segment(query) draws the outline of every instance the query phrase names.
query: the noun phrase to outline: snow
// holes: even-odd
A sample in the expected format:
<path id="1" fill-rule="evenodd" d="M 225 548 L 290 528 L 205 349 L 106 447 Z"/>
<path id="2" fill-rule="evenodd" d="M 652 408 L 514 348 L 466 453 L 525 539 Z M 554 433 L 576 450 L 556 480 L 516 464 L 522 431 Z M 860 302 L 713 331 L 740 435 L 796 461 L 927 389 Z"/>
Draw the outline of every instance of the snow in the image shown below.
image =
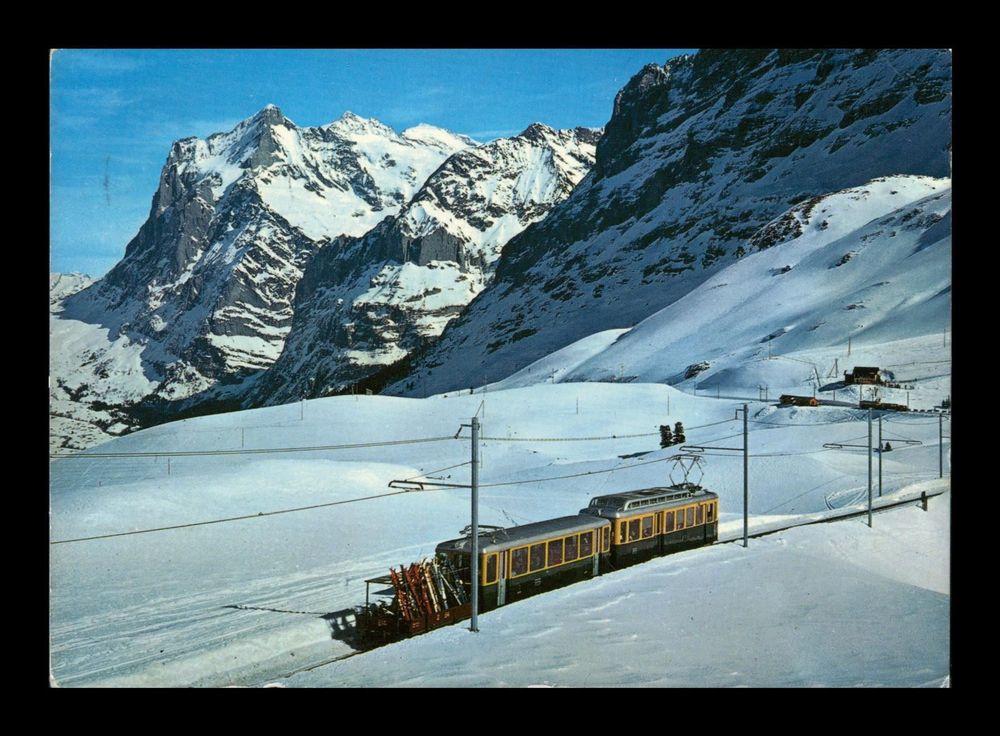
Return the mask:
<path id="1" fill-rule="evenodd" d="M 658 450 L 657 424 L 683 420 L 690 444 L 739 444 L 738 400 L 697 397 L 660 384 L 554 384 L 407 399 L 378 396 L 337 397 L 170 423 L 113 440 L 100 451 L 121 453 L 311 447 L 420 438 L 446 438 L 419 444 L 258 454 L 61 459 L 51 464 L 51 539 L 59 540 L 242 516 L 245 520 L 51 546 L 50 629 L 52 680 L 61 686 L 319 685 L 914 685 L 938 682 L 948 674 L 947 501 L 932 499 L 929 513 L 907 509 L 878 514 L 873 531 L 856 521 L 802 528 L 751 541 L 748 551 L 730 543 L 661 560 L 483 615 L 479 639 L 458 626 L 283 679 L 287 674 L 353 651 L 336 633 L 341 615 L 364 600 L 364 579 L 425 555 L 468 523 L 468 495 L 461 490 L 409 493 L 362 501 L 352 499 L 391 493 L 387 482 L 428 473 L 452 483 L 468 482 L 468 467 L 438 470 L 468 461 L 468 438 L 451 439 L 478 409 L 483 422 L 480 523 L 508 525 L 572 514 L 601 492 L 663 484 L 669 475 L 672 449 Z M 751 408 L 751 523 L 801 522 L 828 513 L 829 501 L 851 502 L 865 483 L 867 458 L 863 450 L 828 451 L 823 442 L 848 442 L 866 434 L 863 412 L 835 406 L 816 409 L 823 422 L 802 427 L 798 417 L 753 401 Z M 893 498 L 937 475 L 937 421 L 924 415 L 897 415 L 884 428 L 924 443 L 885 455 L 883 496 Z M 708 456 L 703 484 L 720 494 L 722 531 L 734 535 L 741 521 L 742 460 Z M 349 503 L 259 518 L 264 513 L 338 501 Z M 502 486 L 491 483 L 567 476 L 563 480 Z M 546 442 L 536 438 L 611 437 L 617 439 Z M 668 605 L 670 627 L 649 612 Z M 607 652 L 615 651 L 615 668 L 607 668 Z"/>

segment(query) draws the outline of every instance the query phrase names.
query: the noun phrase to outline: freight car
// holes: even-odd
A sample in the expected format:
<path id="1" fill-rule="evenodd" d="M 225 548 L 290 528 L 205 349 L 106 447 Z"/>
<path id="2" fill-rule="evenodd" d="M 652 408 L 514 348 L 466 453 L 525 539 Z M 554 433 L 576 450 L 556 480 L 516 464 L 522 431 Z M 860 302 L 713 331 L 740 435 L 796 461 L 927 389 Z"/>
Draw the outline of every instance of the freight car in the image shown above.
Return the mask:
<path id="1" fill-rule="evenodd" d="M 695 484 L 685 482 L 669 486 L 622 492 L 593 498 L 578 514 L 515 527 L 481 531 L 479 535 L 479 577 L 477 584 L 480 610 L 485 611 L 656 557 L 713 543 L 718 539 L 718 495 Z M 357 611 L 357 636 L 362 646 L 374 646 L 471 617 L 471 537 L 467 536 L 437 544 L 434 560 L 412 565 L 368 582 L 391 583 L 392 602 L 366 605 Z"/>

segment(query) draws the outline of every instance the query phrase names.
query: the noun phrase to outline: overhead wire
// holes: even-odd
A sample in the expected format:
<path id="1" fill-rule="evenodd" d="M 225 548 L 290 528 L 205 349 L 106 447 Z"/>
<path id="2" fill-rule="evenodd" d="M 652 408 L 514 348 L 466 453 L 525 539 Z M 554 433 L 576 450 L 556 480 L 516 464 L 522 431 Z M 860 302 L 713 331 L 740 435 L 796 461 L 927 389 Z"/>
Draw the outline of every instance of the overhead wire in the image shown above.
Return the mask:
<path id="1" fill-rule="evenodd" d="M 50 453 L 50 458 L 80 459 L 101 458 L 172 457 L 219 456 L 321 451 L 348 449 L 358 449 L 428 443 L 450 440 L 455 440 L 455 436 L 443 436 L 400 440 L 334 445 L 289 447 L 283 448 L 259 448 L 220 450 L 160 451 L 106 453 L 96 452 L 66 453 Z"/>
<path id="2" fill-rule="evenodd" d="M 291 513 L 376 499 L 400 495 L 410 491 L 398 491 L 394 492 L 375 495 L 292 508 L 203 521 L 136 530 L 60 540 L 50 541 L 50 545 L 63 544 L 136 535 L 178 529 L 232 522 Z"/>

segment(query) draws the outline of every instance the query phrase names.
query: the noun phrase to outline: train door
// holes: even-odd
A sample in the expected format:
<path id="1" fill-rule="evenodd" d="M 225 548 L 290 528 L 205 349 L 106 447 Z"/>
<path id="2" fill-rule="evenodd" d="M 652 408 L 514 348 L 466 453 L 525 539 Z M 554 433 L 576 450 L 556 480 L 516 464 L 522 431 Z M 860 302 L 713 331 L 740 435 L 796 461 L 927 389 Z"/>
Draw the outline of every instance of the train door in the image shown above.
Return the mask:
<path id="1" fill-rule="evenodd" d="M 506 592 L 507 566 L 508 550 L 502 550 L 499 554 L 499 563 L 500 567 L 499 572 L 497 598 L 497 607 L 505 605 Z"/>

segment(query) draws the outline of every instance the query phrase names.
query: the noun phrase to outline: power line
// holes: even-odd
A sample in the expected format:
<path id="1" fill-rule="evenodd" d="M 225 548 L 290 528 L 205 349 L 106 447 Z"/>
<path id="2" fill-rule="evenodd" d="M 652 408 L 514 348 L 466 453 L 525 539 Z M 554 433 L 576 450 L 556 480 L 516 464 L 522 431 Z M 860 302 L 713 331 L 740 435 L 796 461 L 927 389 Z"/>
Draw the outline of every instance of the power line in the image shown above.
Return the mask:
<path id="1" fill-rule="evenodd" d="M 427 477 L 427 476 L 471 464 L 470 461 L 466 461 L 454 465 L 443 468 L 425 472 L 411 477 L 404 480 L 404 482 L 408 482 L 417 478 Z"/>
<path id="2" fill-rule="evenodd" d="M 490 487 L 496 487 L 534 483 L 573 478 L 599 474 L 610 473 L 656 463 L 664 462 L 673 459 L 669 457 L 637 463 L 600 470 L 587 471 L 579 473 L 535 479 L 479 484 L 479 488 Z"/>
<path id="3" fill-rule="evenodd" d="M 857 421 L 863 421 L 852 416 L 831 421 L 804 423 L 782 422 L 770 422 L 762 420 L 751 419 L 750 422 L 763 425 L 777 427 L 806 426 L 804 427 L 815 426 L 819 426 L 834 425 L 844 423 L 849 423 Z"/>
<path id="4" fill-rule="evenodd" d="M 514 442 L 559 442 L 582 441 L 597 441 L 617 439 L 627 439 L 654 436 L 659 436 L 659 432 L 649 432 L 651 433 L 628 434 L 605 436 L 579 437 L 481 437 L 480 439 L 485 441 Z"/>
<path id="5" fill-rule="evenodd" d="M 284 448 L 263 448 L 215 450 L 115 452 L 50 453 L 51 459 L 129 458 L 187 457 L 241 455 L 325 451 L 347 449 L 359 449 L 435 442 L 458 439 L 453 436 L 443 436 L 402 440 L 332 445 L 288 447 Z M 601 441 L 658 436 L 657 431 L 648 433 L 620 434 L 605 436 L 573 437 L 533 437 L 529 438 L 511 437 L 482 437 L 483 440 L 502 442 L 553 442 L 576 441 Z M 717 425 L 736 420 L 728 419 L 723 421 L 690 427 L 688 431 Z"/>
<path id="6" fill-rule="evenodd" d="M 50 545 L 62 544 L 134 535 L 200 526 L 217 524 L 284 514 L 381 498 L 399 495 L 410 491 L 398 491 L 394 492 L 306 506 L 232 517 L 138 530 L 62 540 L 50 541 Z"/>
<path id="7" fill-rule="evenodd" d="M 356 449 L 426 443 L 454 440 L 455 436 L 445 436 L 441 437 L 419 438 L 403 440 L 335 445 L 291 447 L 285 448 L 268 448 L 216 450 L 165 451 L 106 453 L 62 453 L 50 454 L 50 458 L 80 459 L 99 458 L 118 458 L 216 456 L 261 454 Z"/>

